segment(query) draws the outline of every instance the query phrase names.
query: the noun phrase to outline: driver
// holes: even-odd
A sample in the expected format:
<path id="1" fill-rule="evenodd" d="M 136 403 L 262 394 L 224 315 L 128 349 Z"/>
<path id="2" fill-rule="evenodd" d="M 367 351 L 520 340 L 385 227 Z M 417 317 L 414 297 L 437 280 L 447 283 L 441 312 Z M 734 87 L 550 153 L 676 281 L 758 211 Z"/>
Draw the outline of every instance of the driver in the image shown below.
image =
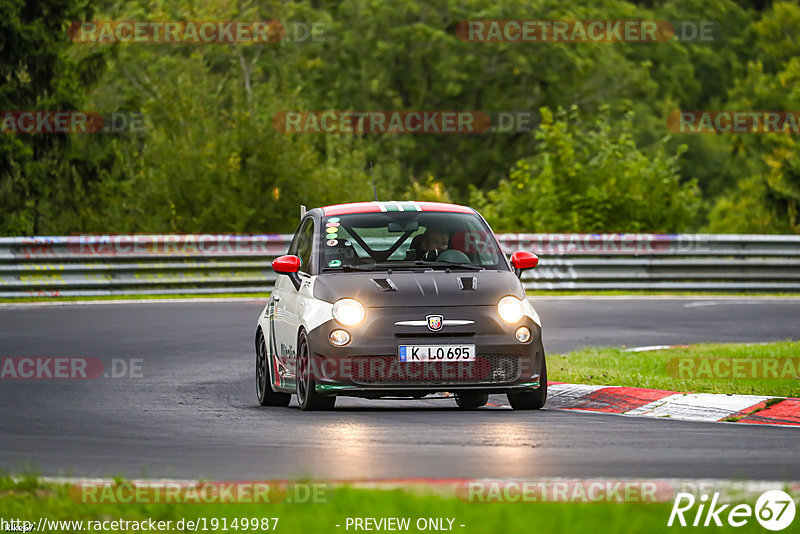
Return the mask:
<path id="1" fill-rule="evenodd" d="M 448 249 L 449 239 L 449 234 L 442 230 L 428 227 L 424 233 L 417 249 L 417 259 L 422 259 L 432 261 L 443 251 Z"/>

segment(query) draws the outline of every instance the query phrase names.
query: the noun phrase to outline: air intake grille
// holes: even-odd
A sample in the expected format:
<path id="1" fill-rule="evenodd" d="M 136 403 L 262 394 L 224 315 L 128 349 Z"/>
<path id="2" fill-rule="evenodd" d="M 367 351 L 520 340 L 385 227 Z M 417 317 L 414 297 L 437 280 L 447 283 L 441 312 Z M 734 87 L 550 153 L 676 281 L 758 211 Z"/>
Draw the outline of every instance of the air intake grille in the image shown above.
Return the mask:
<path id="1" fill-rule="evenodd" d="M 475 277 L 461 277 L 457 280 L 459 280 L 459 286 L 461 290 L 475 290 L 477 286 Z"/>
<path id="2" fill-rule="evenodd" d="M 398 291 L 391 279 L 385 278 L 377 278 L 375 279 L 371 279 L 371 282 L 377 286 L 381 291 Z"/>
<path id="3" fill-rule="evenodd" d="M 351 365 L 353 380 L 356 384 L 401 386 L 408 385 L 427 386 L 450 385 L 490 385 L 503 384 L 515 381 L 519 377 L 520 371 L 519 357 L 513 356 L 490 355 L 492 356 L 479 356 L 474 362 L 400 362 L 396 356 L 364 357 L 351 358 Z"/>

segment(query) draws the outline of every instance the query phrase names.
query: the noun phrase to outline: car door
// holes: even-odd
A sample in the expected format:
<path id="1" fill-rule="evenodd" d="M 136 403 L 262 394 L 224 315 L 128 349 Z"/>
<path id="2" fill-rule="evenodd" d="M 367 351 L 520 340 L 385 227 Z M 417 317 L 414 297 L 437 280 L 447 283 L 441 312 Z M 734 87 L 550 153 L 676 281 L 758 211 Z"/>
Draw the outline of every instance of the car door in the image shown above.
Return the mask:
<path id="1" fill-rule="evenodd" d="M 302 311 L 304 300 L 301 296 L 301 292 L 308 293 L 309 282 L 312 270 L 312 253 L 315 225 L 312 217 L 308 217 L 302 222 L 288 253 L 300 257 L 301 263 L 299 275 L 302 282 L 299 291 L 288 276 L 279 276 L 273 293 L 274 311 L 275 352 L 278 364 L 277 369 L 283 378 L 292 381 L 295 375 L 295 366 L 297 350 L 297 337 L 302 318 Z"/>

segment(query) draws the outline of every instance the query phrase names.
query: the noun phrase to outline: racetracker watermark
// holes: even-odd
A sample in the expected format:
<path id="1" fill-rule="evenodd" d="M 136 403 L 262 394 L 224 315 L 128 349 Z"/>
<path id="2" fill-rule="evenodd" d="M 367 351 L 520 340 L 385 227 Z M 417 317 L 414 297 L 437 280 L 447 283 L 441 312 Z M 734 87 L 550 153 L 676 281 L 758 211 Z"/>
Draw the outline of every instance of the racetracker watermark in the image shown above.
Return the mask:
<path id="1" fill-rule="evenodd" d="M 325 41 L 326 22 L 291 22 L 283 23 L 272 20 L 260 20 L 258 21 L 74 21 L 69 30 L 69 37 L 73 42 L 86 44 L 123 43 L 134 43 L 138 44 L 151 43 L 199 44 L 230 43 L 269 44 L 284 42 Z"/>
<path id="2" fill-rule="evenodd" d="M 466 42 L 555 43 L 573 42 L 580 43 L 611 43 L 615 42 L 644 43 L 664 42 L 673 40 L 684 41 L 713 41 L 718 31 L 716 23 L 712 21 L 625 20 L 464 20 L 455 27 L 458 38 Z"/>
<path id="3" fill-rule="evenodd" d="M 134 133 L 143 132 L 145 128 L 144 113 L 132 111 L 104 113 L 92 111 L 46 111 L 38 110 L 22 111 L 6 110 L 0 112 L 0 133 L 29 134 L 87 134 L 110 133 Z"/>
<path id="4" fill-rule="evenodd" d="M 456 496 L 463 501 L 477 503 L 536 503 L 540 502 L 617 503 L 644 503 L 669 502 L 675 493 L 673 484 L 668 481 L 649 480 L 533 480 L 529 481 L 515 480 L 508 481 L 498 480 L 477 480 L 460 483 L 456 488 Z"/>
<path id="5" fill-rule="evenodd" d="M 65 247 L 70 254 L 94 256 L 163 255 L 189 256 L 216 255 L 276 255 L 284 253 L 287 243 L 281 235 L 236 235 L 210 234 L 190 235 L 84 235 L 70 238 Z M 44 255 L 52 249 L 46 244 L 38 245 L 32 244 L 30 251 L 33 257 L 38 251 Z"/>
<path id="6" fill-rule="evenodd" d="M 692 357 L 688 356 L 671 358 L 667 363 L 666 370 L 670 377 L 681 379 L 800 379 L 800 357 L 762 357 L 758 358 L 740 357 Z"/>
<path id="7" fill-rule="evenodd" d="M 569 233 L 567 234 L 499 234 L 497 238 L 503 251 L 511 253 L 517 250 L 524 250 L 545 255 L 575 255 L 618 254 L 622 255 L 639 254 L 681 254 L 696 252 L 708 252 L 710 249 L 708 237 L 701 234 L 587 234 Z M 468 242 L 488 241 L 471 235 Z"/>
<path id="8" fill-rule="evenodd" d="M 679 133 L 773 133 L 800 134 L 800 111 L 769 111 L 747 110 L 728 110 L 726 111 L 674 111 L 667 117 L 667 125 L 672 132 Z"/>
<path id="9" fill-rule="evenodd" d="M 332 485 L 320 482 L 308 483 L 285 481 L 132 481 L 128 482 L 106 481 L 94 482 L 88 481 L 74 484 L 69 489 L 69 495 L 73 501 L 83 504 L 191 504 L 206 503 L 268 504 L 281 502 L 301 504 L 310 503 L 326 503 L 334 491 Z"/>
<path id="10" fill-rule="evenodd" d="M 372 111 L 338 110 L 325 111 L 282 111 L 273 116 L 273 125 L 276 131 L 283 133 L 336 133 L 359 134 L 476 134 L 499 133 L 520 133 L 532 131 L 537 121 L 537 115 L 532 111 L 468 111 L 434 110 L 404 111 L 394 110 Z"/>
<path id="11" fill-rule="evenodd" d="M 111 359 L 107 366 L 101 359 L 94 357 L 62 357 L 36 356 L 34 357 L 6 357 L 0 358 L 0 379 L 7 380 L 82 380 L 104 378 L 118 379 L 131 378 L 143 378 L 143 359 L 139 358 L 122 359 L 118 358 Z"/>
<path id="12" fill-rule="evenodd" d="M 324 357 L 315 355 L 311 358 L 305 371 L 322 384 L 329 380 L 340 381 L 351 381 L 357 383 L 384 383 L 388 382 L 405 383 L 420 381 L 448 382 L 454 384 L 492 379 L 496 381 L 513 379 L 513 371 L 493 366 L 491 361 L 485 357 L 477 357 L 473 360 L 464 360 L 451 349 L 442 353 L 438 361 L 414 361 L 418 354 L 393 356 L 345 357 Z M 281 343 L 279 349 L 282 358 L 295 358 L 294 348 Z"/>

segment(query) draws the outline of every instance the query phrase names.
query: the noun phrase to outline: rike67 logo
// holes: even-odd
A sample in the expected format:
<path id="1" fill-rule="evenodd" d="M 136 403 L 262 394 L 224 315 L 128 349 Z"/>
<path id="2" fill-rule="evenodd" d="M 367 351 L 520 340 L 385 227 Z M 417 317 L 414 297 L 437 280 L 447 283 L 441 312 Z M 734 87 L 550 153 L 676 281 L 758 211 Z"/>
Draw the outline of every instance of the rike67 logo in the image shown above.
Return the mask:
<path id="1" fill-rule="evenodd" d="M 795 516 L 796 510 L 795 502 L 789 494 L 780 490 L 771 490 L 760 495 L 754 507 L 748 504 L 719 504 L 720 493 L 715 492 L 709 501 L 709 495 L 704 493 L 697 499 L 694 494 L 681 492 L 676 495 L 672 510 L 670 514 L 667 526 L 723 526 L 740 527 L 748 523 L 754 516 L 758 523 L 764 528 L 771 531 L 780 531 L 786 529 L 792 522 Z"/>

